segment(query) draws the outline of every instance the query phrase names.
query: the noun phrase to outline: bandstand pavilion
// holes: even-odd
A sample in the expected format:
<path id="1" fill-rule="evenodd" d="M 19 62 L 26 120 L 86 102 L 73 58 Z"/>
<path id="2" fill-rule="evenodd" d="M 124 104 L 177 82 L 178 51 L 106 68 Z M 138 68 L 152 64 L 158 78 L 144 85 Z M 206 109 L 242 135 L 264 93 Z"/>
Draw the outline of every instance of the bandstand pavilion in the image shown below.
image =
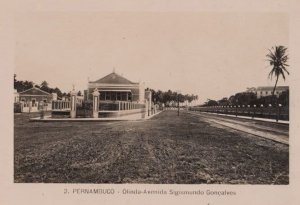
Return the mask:
<path id="1" fill-rule="evenodd" d="M 95 81 L 89 81 L 88 84 L 88 88 L 85 92 L 85 99 L 90 100 L 94 99 L 92 94 L 93 92 L 97 87 L 97 89 L 100 93 L 100 101 L 105 102 L 125 101 L 129 102 L 144 103 L 145 101 L 145 94 L 144 85 L 143 83 L 139 83 L 133 82 L 118 74 L 114 72 L 112 72 L 104 77 L 99 79 Z"/>

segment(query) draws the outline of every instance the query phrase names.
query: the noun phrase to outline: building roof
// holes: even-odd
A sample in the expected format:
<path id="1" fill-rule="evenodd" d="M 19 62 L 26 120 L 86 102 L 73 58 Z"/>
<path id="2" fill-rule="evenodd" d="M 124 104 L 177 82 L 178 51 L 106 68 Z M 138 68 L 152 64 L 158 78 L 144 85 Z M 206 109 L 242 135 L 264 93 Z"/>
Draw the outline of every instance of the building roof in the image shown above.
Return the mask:
<path id="1" fill-rule="evenodd" d="M 114 72 L 111 73 L 102 78 L 95 81 L 90 82 L 92 83 L 96 83 L 111 84 L 138 84 L 133 82 L 132 82 L 129 80 L 120 75 L 119 75 Z"/>
<path id="2" fill-rule="evenodd" d="M 258 91 L 271 91 L 275 88 L 272 86 L 260 86 L 262 87 L 258 87 L 257 90 Z M 289 86 L 278 86 L 277 85 L 276 90 L 289 90 Z"/>
<path id="3" fill-rule="evenodd" d="M 29 95 L 33 96 L 31 95 L 40 96 L 46 96 L 51 94 L 49 93 L 44 91 L 38 88 L 34 87 L 32 88 L 31 88 L 22 92 L 18 93 L 21 95 Z"/>

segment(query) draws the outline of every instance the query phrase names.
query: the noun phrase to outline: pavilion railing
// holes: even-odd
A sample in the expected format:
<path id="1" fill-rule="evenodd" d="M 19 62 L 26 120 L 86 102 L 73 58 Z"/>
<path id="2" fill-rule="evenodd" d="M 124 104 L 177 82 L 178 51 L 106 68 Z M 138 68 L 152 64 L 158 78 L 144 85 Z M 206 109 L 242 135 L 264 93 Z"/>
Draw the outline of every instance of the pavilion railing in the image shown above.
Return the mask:
<path id="1" fill-rule="evenodd" d="M 145 108 L 145 104 L 136 103 L 136 102 L 118 101 L 110 102 L 100 101 L 99 106 L 99 111 L 121 111 L 137 109 Z"/>

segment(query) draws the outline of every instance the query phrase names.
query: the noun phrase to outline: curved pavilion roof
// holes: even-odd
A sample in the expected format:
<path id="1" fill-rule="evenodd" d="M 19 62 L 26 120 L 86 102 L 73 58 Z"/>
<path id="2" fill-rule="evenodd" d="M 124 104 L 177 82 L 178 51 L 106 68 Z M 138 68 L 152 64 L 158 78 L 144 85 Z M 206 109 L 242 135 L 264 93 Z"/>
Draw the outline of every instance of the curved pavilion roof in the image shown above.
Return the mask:
<path id="1" fill-rule="evenodd" d="M 120 75 L 119 75 L 114 72 L 111 73 L 102 78 L 95 81 L 91 81 L 90 83 L 95 83 L 112 84 L 137 84 L 137 83 L 132 82 L 129 80 Z"/>

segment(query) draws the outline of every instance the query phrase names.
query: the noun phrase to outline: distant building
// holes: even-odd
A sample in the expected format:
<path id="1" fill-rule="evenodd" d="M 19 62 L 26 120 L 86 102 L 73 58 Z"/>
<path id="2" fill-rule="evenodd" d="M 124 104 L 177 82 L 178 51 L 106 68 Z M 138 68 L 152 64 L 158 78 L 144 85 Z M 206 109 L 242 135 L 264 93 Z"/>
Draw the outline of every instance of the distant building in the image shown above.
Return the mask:
<path id="1" fill-rule="evenodd" d="M 32 87 L 34 88 L 31 88 L 22 92 L 18 93 L 19 97 L 19 101 L 26 103 L 30 103 L 34 106 L 35 105 L 39 102 L 43 102 L 48 103 L 52 101 L 53 100 L 57 100 L 57 94 L 55 93 L 49 93 L 42 90 L 36 87 Z"/>
<path id="2" fill-rule="evenodd" d="M 100 93 L 100 100 L 109 102 L 110 101 L 126 101 L 133 102 L 144 103 L 145 96 L 145 92 L 143 84 L 130 81 L 122 76 L 117 74 L 113 72 L 98 80 L 88 82 L 88 88 L 84 93 L 85 99 L 90 100 L 92 100 L 92 94 L 96 87 Z"/>
<path id="3" fill-rule="evenodd" d="M 256 92 L 257 98 L 265 97 L 266 96 L 271 96 L 273 91 L 274 87 L 270 86 L 261 86 L 263 87 L 258 87 L 256 88 Z M 282 92 L 287 91 L 289 90 L 289 86 L 277 86 L 275 92 L 275 94 L 278 98 L 279 96 Z"/>
<path id="4" fill-rule="evenodd" d="M 20 112 L 36 112 L 40 110 L 42 104 L 46 105 L 47 109 L 51 109 L 51 102 L 57 100 L 57 94 L 55 93 L 49 93 L 42 90 L 34 86 L 34 87 L 31 88 L 27 90 L 17 93 L 15 89 L 15 100 L 14 100 L 16 104 L 20 103 L 21 107 L 20 108 Z"/>

